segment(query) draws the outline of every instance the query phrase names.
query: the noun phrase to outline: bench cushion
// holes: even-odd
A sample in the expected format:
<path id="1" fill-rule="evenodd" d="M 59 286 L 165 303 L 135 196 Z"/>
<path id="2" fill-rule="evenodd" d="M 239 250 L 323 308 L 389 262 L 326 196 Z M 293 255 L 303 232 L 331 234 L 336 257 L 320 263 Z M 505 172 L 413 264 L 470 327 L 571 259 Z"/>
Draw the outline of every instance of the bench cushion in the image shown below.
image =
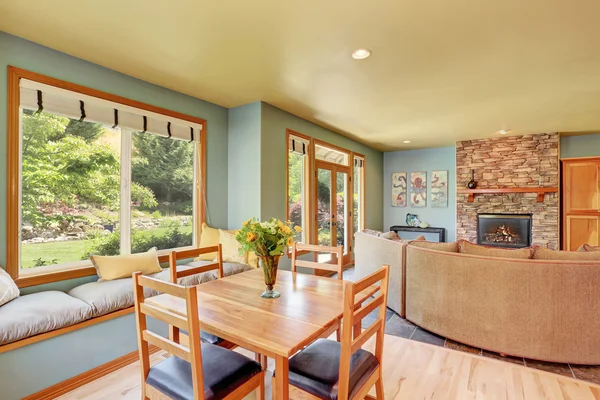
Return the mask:
<path id="1" fill-rule="evenodd" d="M 97 282 L 92 282 L 73 288 L 68 294 L 90 305 L 92 309 L 92 317 L 96 317 L 110 313 L 115 311 L 133 306 L 134 303 L 132 278 L 126 278 L 109 281 Z M 192 286 L 207 282 L 218 278 L 216 270 L 210 271 L 185 277 L 179 279 L 178 283 L 185 286 Z M 224 263 L 224 275 L 226 276 L 252 269 L 250 267 L 242 264 L 230 263 Z M 170 270 L 167 268 L 161 272 L 150 276 L 166 281 L 170 281 Z M 192 267 L 204 265 L 213 263 L 208 261 L 197 261 L 186 265 L 178 266 L 178 270 L 184 270 Z M 151 297 L 159 294 L 155 290 L 144 288 L 145 297 Z"/>
<path id="2" fill-rule="evenodd" d="M 92 316 L 92 308 L 84 302 L 59 291 L 46 291 L 22 296 L 0 307 L 0 345 L 9 343 L 32 336 L 72 325 L 88 319 Z"/>

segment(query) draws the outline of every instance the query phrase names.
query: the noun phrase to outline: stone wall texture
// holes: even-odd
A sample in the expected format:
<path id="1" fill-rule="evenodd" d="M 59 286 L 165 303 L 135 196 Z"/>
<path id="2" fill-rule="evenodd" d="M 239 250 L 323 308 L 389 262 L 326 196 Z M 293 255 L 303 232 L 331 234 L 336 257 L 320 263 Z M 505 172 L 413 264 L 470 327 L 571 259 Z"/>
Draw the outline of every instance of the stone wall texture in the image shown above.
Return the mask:
<path id="1" fill-rule="evenodd" d="M 457 142 L 456 149 L 457 176 L 457 189 L 465 188 L 470 179 L 470 171 L 473 170 L 478 189 L 512 187 L 559 187 L 559 135 L 555 133 L 536 134 Z M 555 249 L 559 249 L 559 193 L 546 193 L 543 203 L 537 203 L 537 193 L 507 193 L 503 194 L 476 194 L 473 203 L 468 203 L 468 194 L 457 194 L 457 239 L 464 239 L 477 243 L 477 213 L 496 213 L 533 214 L 533 244 Z"/>

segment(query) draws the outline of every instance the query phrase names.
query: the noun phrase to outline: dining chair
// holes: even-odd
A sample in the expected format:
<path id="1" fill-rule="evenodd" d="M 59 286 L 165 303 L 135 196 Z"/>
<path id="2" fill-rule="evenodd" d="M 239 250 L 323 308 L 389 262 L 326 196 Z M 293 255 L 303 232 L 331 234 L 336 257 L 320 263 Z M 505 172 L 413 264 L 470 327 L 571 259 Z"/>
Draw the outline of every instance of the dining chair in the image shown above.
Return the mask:
<path id="1" fill-rule="evenodd" d="M 257 399 L 264 400 L 264 372 L 260 364 L 236 352 L 207 343 L 201 343 L 197 292 L 195 287 L 186 287 L 149 277 L 137 272 L 133 274 L 134 298 L 139 354 L 142 378 L 142 398 L 152 400 L 172 399 L 177 400 L 197 400 L 240 399 L 257 389 Z M 144 288 L 149 288 L 185 301 L 187 313 L 185 318 L 166 309 L 147 303 L 144 296 Z M 149 330 L 147 324 L 146 316 L 189 331 L 189 346 L 184 346 Z M 151 366 L 149 352 L 151 344 L 171 354 L 171 356 Z"/>
<path id="2" fill-rule="evenodd" d="M 217 279 L 221 279 L 224 275 L 223 268 L 222 245 L 218 245 L 192 249 L 177 251 L 173 251 L 169 254 L 170 276 L 171 283 L 177 284 L 180 278 L 197 274 L 217 270 Z M 178 270 L 177 260 L 196 258 L 202 254 L 216 253 L 216 261 L 209 264 Z M 233 349 L 237 347 L 235 343 L 225 340 L 217 336 L 201 330 L 200 337 L 202 342 L 212 344 L 229 349 Z M 187 343 L 189 339 L 187 330 L 181 331 L 177 326 L 169 325 L 169 336 L 171 340 L 177 343 Z M 255 359 L 263 365 L 263 370 L 267 368 L 267 358 L 256 353 Z"/>
<path id="3" fill-rule="evenodd" d="M 297 267 L 302 267 L 312 269 L 316 271 L 335 272 L 337 273 L 337 279 L 343 280 L 343 247 L 341 246 L 333 247 L 298 243 L 294 242 L 292 246 L 291 261 L 291 268 L 292 272 L 297 272 Z M 314 259 L 318 260 L 319 253 L 328 253 L 332 255 L 331 260 L 335 260 L 335 264 L 324 262 L 309 261 L 298 259 L 298 256 L 306 253 L 314 253 Z M 336 324 L 335 324 L 321 336 L 327 338 L 335 331 L 337 340 L 340 341 L 340 327 L 341 321 L 338 320 Z"/>
<path id="4" fill-rule="evenodd" d="M 316 271 L 335 272 L 337 273 L 337 278 L 341 280 L 343 279 L 343 247 L 341 246 L 333 247 L 298 243 L 294 242 L 292 246 L 291 263 L 291 271 L 296 273 L 297 267 L 302 267 L 312 269 Z M 307 253 L 315 253 L 314 259 L 318 259 L 318 253 L 328 253 L 332 255 L 332 260 L 335 260 L 335 264 L 324 262 L 310 261 L 298 259 L 298 256 Z"/>
<path id="5" fill-rule="evenodd" d="M 376 399 L 384 399 L 382 369 L 382 359 L 384 339 L 389 270 L 389 266 L 384 265 L 380 270 L 354 283 L 344 282 L 344 321 L 352 321 L 342 326 L 342 338 L 341 342 L 321 338 L 294 355 L 289 362 L 289 381 L 291 386 L 302 391 L 305 398 L 332 399 L 348 400 L 365 398 L 370 389 L 375 385 Z M 357 337 L 353 337 L 354 326 L 377 308 L 377 319 Z M 362 346 L 375 335 L 375 349 L 374 354 L 361 348 Z M 365 293 L 375 295 L 373 299 L 362 304 Z"/>

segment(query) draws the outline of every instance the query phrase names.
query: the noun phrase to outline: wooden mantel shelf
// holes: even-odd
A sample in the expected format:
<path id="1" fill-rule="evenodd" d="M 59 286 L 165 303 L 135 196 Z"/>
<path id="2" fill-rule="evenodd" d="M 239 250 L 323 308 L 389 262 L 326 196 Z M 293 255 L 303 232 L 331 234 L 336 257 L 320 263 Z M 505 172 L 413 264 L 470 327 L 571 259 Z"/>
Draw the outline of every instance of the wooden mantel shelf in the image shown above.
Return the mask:
<path id="1" fill-rule="evenodd" d="M 458 189 L 457 192 L 459 194 L 469 194 L 468 202 L 473 203 L 475 194 L 489 194 L 512 193 L 537 193 L 537 202 L 544 202 L 544 197 L 546 193 L 554 193 L 558 192 L 558 187 L 512 187 L 510 188 L 495 188 L 473 189 Z"/>

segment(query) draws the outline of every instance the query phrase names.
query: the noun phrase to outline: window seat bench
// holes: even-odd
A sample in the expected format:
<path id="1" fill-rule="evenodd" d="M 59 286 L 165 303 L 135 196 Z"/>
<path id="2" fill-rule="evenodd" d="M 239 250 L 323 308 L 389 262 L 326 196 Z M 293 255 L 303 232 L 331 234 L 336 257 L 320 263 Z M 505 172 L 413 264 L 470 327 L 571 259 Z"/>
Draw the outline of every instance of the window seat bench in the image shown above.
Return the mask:
<path id="1" fill-rule="evenodd" d="M 117 280 L 92 282 L 75 287 L 67 293 L 59 291 L 45 291 L 22 296 L 0 307 L 0 353 L 8 351 L 75 330 L 79 329 L 133 312 L 133 285 L 131 277 Z M 216 270 L 179 278 L 179 283 L 186 286 L 191 286 L 217 279 Z M 224 276 L 240 273 L 252 269 L 247 265 L 227 262 L 223 264 Z M 182 270 L 212 263 L 209 261 L 196 261 L 177 267 Z M 169 269 L 167 267 L 153 276 L 166 281 L 170 280 Z M 146 297 L 156 296 L 158 292 L 150 290 L 145 293 Z"/>

